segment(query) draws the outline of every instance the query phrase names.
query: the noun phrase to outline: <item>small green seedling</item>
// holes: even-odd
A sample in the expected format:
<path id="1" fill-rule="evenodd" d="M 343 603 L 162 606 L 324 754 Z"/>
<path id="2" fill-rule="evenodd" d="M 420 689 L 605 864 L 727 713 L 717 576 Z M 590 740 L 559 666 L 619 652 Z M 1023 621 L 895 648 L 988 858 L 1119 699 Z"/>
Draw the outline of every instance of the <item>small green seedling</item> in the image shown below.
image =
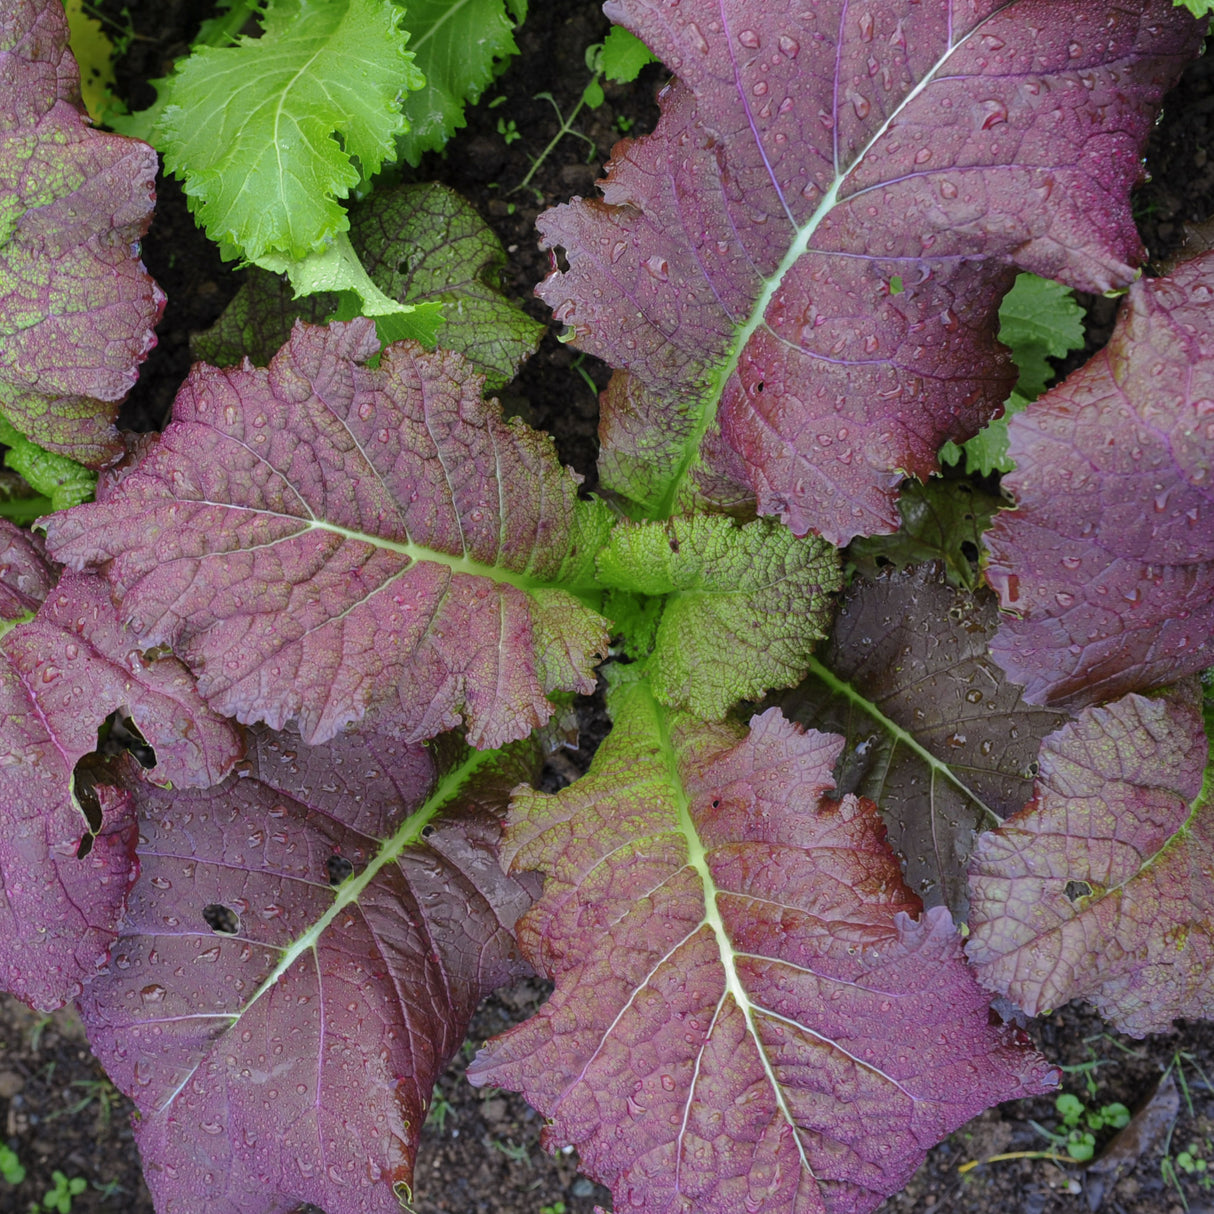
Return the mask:
<path id="1" fill-rule="evenodd" d="M 563 1201 L 559 1200 L 551 1204 L 540 1206 L 539 1214 L 566 1214 L 567 1207 Z"/>
<path id="2" fill-rule="evenodd" d="M 26 1171 L 15 1152 L 6 1144 L 0 1143 L 0 1175 L 7 1184 L 15 1186 L 21 1184 L 25 1179 Z"/>
<path id="3" fill-rule="evenodd" d="M 62 1171 L 56 1169 L 52 1173 L 53 1188 L 47 1191 L 42 1200 L 42 1209 L 57 1214 L 70 1214 L 73 1198 L 83 1193 L 87 1188 L 87 1181 L 81 1177 L 68 1178 Z"/>
<path id="4" fill-rule="evenodd" d="M 1074 1162 L 1088 1162 L 1095 1154 L 1097 1132 L 1108 1129 L 1120 1129 L 1129 1123 L 1131 1116 L 1129 1109 L 1119 1101 L 1102 1105 L 1098 1110 L 1089 1108 L 1080 1098 L 1071 1093 L 1061 1093 L 1056 1097 L 1055 1107 L 1063 1123 L 1063 1132 L 1052 1131 L 1035 1122 L 1031 1123 L 1037 1131 L 1063 1150 Z"/>
<path id="5" fill-rule="evenodd" d="M 521 138 L 521 132 L 518 131 L 516 123 L 513 119 L 507 120 L 499 116 L 496 127 L 498 134 L 502 136 L 504 142 L 509 145 Z"/>
<path id="6" fill-rule="evenodd" d="M 440 1134 L 444 1132 L 445 1122 L 448 1116 L 455 1117 L 455 1107 L 446 1098 L 440 1087 L 436 1084 L 433 1089 L 431 1104 L 425 1123 L 425 1127 L 437 1130 Z"/>

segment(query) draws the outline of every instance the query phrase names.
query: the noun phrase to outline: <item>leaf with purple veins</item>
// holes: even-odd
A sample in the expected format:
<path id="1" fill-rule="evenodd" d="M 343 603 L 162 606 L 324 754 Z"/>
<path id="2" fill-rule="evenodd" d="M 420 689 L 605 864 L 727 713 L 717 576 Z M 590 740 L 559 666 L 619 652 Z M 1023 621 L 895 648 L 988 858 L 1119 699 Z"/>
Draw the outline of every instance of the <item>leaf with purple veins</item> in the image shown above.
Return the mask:
<path id="1" fill-rule="evenodd" d="M 814 529 L 835 544 L 897 527 L 893 492 L 906 473 L 927 479 L 943 440 L 964 441 L 999 412 L 1017 373 L 996 338 L 1000 300 L 1020 268 L 1093 292 L 1129 284 L 1142 250 L 1128 202 L 1159 100 L 1201 41 L 1202 25 L 1162 0 L 1112 9 L 1096 0 L 920 4 L 724 0 L 710 9 L 666 0 L 613 0 L 604 11 L 644 40 L 679 78 L 662 93 L 662 115 L 655 134 L 619 145 L 598 199 L 578 200 L 540 216 L 542 241 L 568 260 L 538 288 L 576 344 L 618 368 L 603 398 L 601 482 L 651 518 L 701 505 L 779 515 L 799 535 Z"/>
<path id="2" fill-rule="evenodd" d="M 297 719 L 306 742 L 317 744 L 374 709 L 378 727 L 416 741 L 466 722 L 473 745 L 490 748 L 524 736 L 553 715 L 549 691 L 592 691 L 594 664 L 607 647 L 607 622 L 575 596 L 593 587 L 593 559 L 612 523 L 605 505 L 577 500 L 578 476 L 558 464 L 550 438 L 501 418 L 497 403 L 481 399 L 482 380 L 460 356 L 400 342 L 386 350 L 377 369 L 363 365 L 378 350 L 371 321 L 322 328 L 300 325 L 267 369 L 195 367 L 174 406 L 173 423 L 122 478 L 102 486 L 98 501 L 46 520 L 50 550 L 75 567 L 103 561 L 126 620 L 143 647 L 168 643 L 196 672 L 202 694 L 220 712 L 278 727 Z"/>
<path id="3" fill-rule="evenodd" d="M 503 855 L 513 870 L 541 868 L 547 875 L 543 897 L 519 923 L 519 942 L 530 960 L 556 980 L 556 991 L 535 1017 L 489 1044 L 468 1070 L 470 1080 L 520 1090 L 550 1121 L 547 1140 L 575 1144 L 586 1173 L 611 1187 L 616 1206 L 658 1212 L 785 1214 L 792 1210 L 861 1214 L 901 1187 L 935 1142 L 982 1109 L 1009 1097 L 1044 1092 L 1057 1075 L 1008 1029 L 990 1026 L 988 1002 L 961 958 L 960 941 L 945 910 L 926 911 L 902 883 L 874 805 L 854 797 L 824 799 L 841 739 L 797 728 L 773 710 L 753 719 L 748 736 L 661 709 L 645 682 L 625 674 L 610 699 L 615 724 L 586 777 L 554 796 L 521 789 L 514 797 Z"/>

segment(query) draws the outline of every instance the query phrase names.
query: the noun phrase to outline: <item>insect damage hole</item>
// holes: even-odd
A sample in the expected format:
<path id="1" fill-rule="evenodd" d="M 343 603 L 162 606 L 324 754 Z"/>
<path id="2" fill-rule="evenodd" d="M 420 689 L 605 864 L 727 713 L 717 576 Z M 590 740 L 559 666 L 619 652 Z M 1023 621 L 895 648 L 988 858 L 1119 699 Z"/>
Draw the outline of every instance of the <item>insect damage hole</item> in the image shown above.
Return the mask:
<path id="1" fill-rule="evenodd" d="M 341 885 L 353 872 L 353 864 L 347 859 L 339 855 L 332 855 L 325 861 L 329 884 L 334 887 Z"/>
<path id="2" fill-rule="evenodd" d="M 1064 892 L 1067 899 L 1073 903 L 1092 894 L 1093 890 L 1091 885 L 1085 881 L 1069 880 L 1066 885 Z"/>
<path id="3" fill-rule="evenodd" d="M 218 934 L 234 935 L 238 933 L 240 928 L 239 916 L 230 908 L 222 904 L 209 904 L 203 910 L 203 918 L 212 931 Z"/>

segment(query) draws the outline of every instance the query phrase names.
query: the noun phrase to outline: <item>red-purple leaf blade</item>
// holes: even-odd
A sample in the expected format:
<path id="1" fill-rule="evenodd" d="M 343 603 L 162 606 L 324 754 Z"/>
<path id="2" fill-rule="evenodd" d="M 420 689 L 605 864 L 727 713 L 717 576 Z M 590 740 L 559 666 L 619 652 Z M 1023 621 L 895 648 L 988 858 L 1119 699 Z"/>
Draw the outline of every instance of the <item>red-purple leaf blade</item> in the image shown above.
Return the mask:
<path id="1" fill-rule="evenodd" d="M 1105 706 L 1093 708 L 1043 742 L 1036 798 L 1020 813 L 978 841 L 971 870 L 971 935 L 967 950 L 983 981 L 1035 1015 L 1080 997 L 1090 1002 L 1121 1031 L 1137 1035 L 1168 1030 L 1174 1017 L 1208 1017 L 1214 1002 L 1214 839 L 1204 775 L 1210 751 L 1200 707 L 1200 690 L 1193 679 L 1160 700 L 1132 694 Z"/>
<path id="2" fill-rule="evenodd" d="M 531 900 L 529 884 L 503 876 L 494 856 L 507 789 L 528 771 L 525 761 L 476 752 L 437 781 L 429 751 L 361 733 L 310 749 L 291 736 L 254 731 L 247 771 L 204 793 L 139 789 L 141 871 L 109 972 L 89 985 L 80 1004 L 91 1040 L 112 1077 L 140 1108 L 137 1137 L 159 1214 L 271 1214 L 311 1201 L 329 1214 L 370 1214 L 395 1208 L 411 1184 L 414 1153 L 434 1080 L 464 1037 L 470 1015 L 485 993 L 523 970 L 510 929 Z"/>
<path id="3" fill-rule="evenodd" d="M 1088 0 L 919 4 L 724 0 L 710 9 L 666 0 L 616 0 L 605 11 L 646 41 L 676 74 L 656 134 L 620 146 L 603 187 L 604 200 L 575 201 L 540 217 L 544 244 L 565 249 L 569 269 L 551 274 L 539 291 L 581 346 L 620 368 L 604 398 L 602 475 L 605 485 L 659 515 L 706 498 L 717 506 L 780 514 L 799 535 L 812 529 L 837 542 L 897 526 L 892 492 L 905 471 L 926 478 L 942 438 L 968 436 L 998 411 L 1016 374 L 995 338 L 999 301 L 1019 267 L 1093 291 L 1128 283 L 1141 250 L 1127 200 L 1161 95 L 1200 42 L 1201 25 L 1162 0 L 1127 10 Z"/>
<path id="4" fill-rule="evenodd" d="M 96 576 L 66 572 L 33 619 L 14 628 L 2 641 L 4 656 L 24 680 L 61 747 L 78 758 L 95 750 L 98 727 L 112 711 L 131 717 L 157 756 L 151 779 L 181 786 L 206 787 L 223 780 L 243 751 L 237 727 L 210 709 L 199 695 L 192 676 L 181 662 L 170 656 L 155 658 L 141 654 L 133 636 L 120 624 L 105 582 Z"/>
<path id="5" fill-rule="evenodd" d="M 167 643 L 195 670 L 207 701 L 224 713 L 278 727 L 298 719 L 306 741 L 321 742 L 374 708 L 380 726 L 417 741 L 466 721 L 473 744 L 489 748 L 523 736 L 553 713 L 548 691 L 592 690 L 594 661 L 607 647 L 607 623 L 565 589 L 584 585 L 610 521 L 602 507 L 576 500 L 577 475 L 559 467 L 549 438 L 501 418 L 495 402 L 481 400 L 481 380 L 459 356 L 401 343 L 389 348 L 375 371 L 361 364 L 377 350 L 372 324 L 363 320 L 324 328 L 300 325 L 268 369 L 196 367 L 175 402 L 173 423 L 137 464 L 93 503 L 47 519 L 48 542 L 57 556 L 76 567 L 103 561 L 132 631 L 144 645 Z"/>
<path id="6" fill-rule="evenodd" d="M 155 343 L 153 328 L 163 311 L 164 297 L 139 260 L 138 243 L 151 221 L 157 160 L 154 150 L 139 141 L 91 129 L 81 107 L 79 73 L 68 48 L 68 28 L 62 5 L 55 0 L 9 0 L 0 11 L 0 77 L 5 81 L 0 112 L 0 409 L 16 428 L 39 445 L 94 467 L 113 461 L 123 449 L 113 424 L 118 403 L 135 382 L 138 367 Z"/>
<path id="7" fill-rule="evenodd" d="M 1210 287 L 1214 254 L 1205 254 L 1162 279 L 1144 279 L 1132 287 L 1108 347 L 1009 423 L 1010 453 L 1017 466 L 1002 482 L 1017 497 L 1017 510 L 1000 514 L 986 539 L 991 552 L 987 578 L 1016 617 L 1006 619 L 991 649 L 1012 678 L 1024 684 L 1029 701 L 1078 707 L 1168 683 L 1214 664 L 1214 293 Z"/>
<path id="8" fill-rule="evenodd" d="M 947 911 L 926 912 L 902 883 L 874 805 L 852 798 L 824 800 L 841 740 L 794 727 L 773 710 L 753 719 L 749 736 L 665 714 L 642 681 L 613 693 L 614 726 L 586 778 L 554 797 L 523 790 L 515 795 L 505 851 L 514 869 L 541 867 L 548 875 L 543 898 L 519 924 L 519 940 L 530 959 L 557 980 L 556 992 L 536 1017 L 490 1044 L 468 1071 L 474 1082 L 517 1088 L 550 1120 L 549 1143 L 574 1142 L 587 1173 L 611 1186 L 617 1208 L 705 1214 L 868 1211 L 904 1184 L 934 1142 L 998 1099 L 1045 1090 L 1054 1080 L 1043 1060 L 988 1023 L 988 1001 L 968 972 Z"/>
<path id="9" fill-rule="evenodd" d="M 0 630 L 5 634 L 0 651 L 0 711 L 6 727 L 0 738 L 0 986 L 46 1012 L 65 1004 L 105 963 L 130 882 L 134 879 L 135 822 L 129 796 L 107 787 L 95 790 L 102 821 L 86 858 L 77 856 L 90 825 L 71 791 L 75 762 L 95 747 L 97 726 L 108 710 L 93 719 L 85 745 L 73 747 L 62 733 L 75 731 L 75 720 L 48 712 L 38 697 L 43 687 L 37 671 L 25 673 L 8 658 L 8 645 L 54 584 L 54 571 L 47 565 L 34 538 L 0 520 Z"/>

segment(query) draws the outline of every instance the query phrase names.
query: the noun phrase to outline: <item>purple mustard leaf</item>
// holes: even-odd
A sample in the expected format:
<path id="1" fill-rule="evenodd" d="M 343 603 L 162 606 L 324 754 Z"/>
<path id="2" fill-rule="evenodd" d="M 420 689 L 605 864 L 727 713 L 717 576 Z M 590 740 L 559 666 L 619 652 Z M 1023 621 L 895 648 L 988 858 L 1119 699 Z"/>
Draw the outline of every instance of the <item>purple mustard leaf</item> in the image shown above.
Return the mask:
<path id="1" fill-rule="evenodd" d="M 135 383 L 138 366 L 156 342 L 153 329 L 163 310 L 164 296 L 140 263 L 138 242 L 151 222 L 157 158 L 152 148 L 139 141 L 91 129 L 81 105 L 79 71 L 68 48 L 68 25 L 59 0 L 9 0 L 0 11 L 0 76 L 5 82 L 0 108 L 0 198 L 0 411 L 18 430 L 40 446 L 95 468 L 115 459 L 123 449 L 114 426 L 118 403 Z"/>
<path id="2" fill-rule="evenodd" d="M 132 719 L 155 752 L 157 763 L 148 776 L 157 782 L 206 787 L 225 778 L 243 751 L 237 727 L 205 705 L 187 668 L 171 655 L 157 657 L 141 654 L 133 636 L 121 625 L 103 578 L 66 571 L 33 620 L 17 625 L 0 643 L 5 658 L 30 688 L 39 710 L 62 748 L 79 757 L 96 748 L 98 726 L 115 709 Z"/>
<path id="3" fill-rule="evenodd" d="M 556 980 L 556 991 L 536 1016 L 489 1044 L 468 1070 L 470 1080 L 520 1090 L 550 1121 L 546 1141 L 575 1143 L 586 1173 L 611 1187 L 617 1209 L 705 1214 L 869 1211 L 904 1184 L 933 1144 L 981 1109 L 1005 1098 L 1048 1090 L 1057 1075 L 1007 1028 L 990 1026 L 989 1002 L 963 961 L 959 940 L 946 910 L 926 911 L 903 883 L 875 806 L 855 797 L 825 799 L 842 739 L 795 727 L 773 709 L 753 719 L 748 736 L 661 709 L 644 681 L 625 673 L 610 697 L 614 726 L 584 778 L 556 795 L 516 791 L 503 853 L 513 870 L 543 869 L 544 896 L 519 923 L 519 942 L 530 961 Z"/>
<path id="4" fill-rule="evenodd" d="M 56 583 L 56 571 L 47 563 L 41 538 L 16 526 L 4 519 L 0 519 L 0 627 L 11 627 L 32 617 Z"/>
<path id="5" fill-rule="evenodd" d="M 797 723 L 845 735 L 847 742 L 838 769 L 840 791 L 860 794 L 878 803 L 895 851 L 904 859 L 904 880 L 929 905 L 946 904 L 960 922 L 966 921 L 968 861 L 978 834 L 1023 807 L 1030 796 L 1040 740 L 1064 723 L 1066 714 L 1028 705 L 987 652 L 999 617 L 993 594 L 950 587 L 941 563 L 888 572 L 871 581 L 857 576 L 843 597 L 832 637 L 808 679 L 775 701 Z"/>
<path id="6" fill-rule="evenodd" d="M 1137 1036 L 1169 1030 L 1174 1017 L 1206 1017 L 1214 999 L 1214 837 L 1209 806 L 1209 778 L 1202 784 L 1210 749 L 1202 719 L 1200 688 L 1193 678 L 1156 700 L 1133 694 L 1089 710 L 1043 742 L 1036 795 L 1024 810 L 978 841 L 971 870 L 971 934 L 966 949 L 982 980 L 1034 1015 L 1080 998 L 1089 1002 L 1121 1031 Z"/>
<path id="7" fill-rule="evenodd" d="M 999 302 L 1021 268 L 1094 292 L 1129 283 L 1142 250 L 1127 203 L 1158 102 L 1200 43 L 1203 25 L 1163 0 L 1113 9 L 1097 0 L 950 3 L 723 0 L 709 9 L 668 0 L 616 0 L 604 11 L 644 40 L 679 78 L 662 95 L 662 117 L 655 134 L 619 145 L 597 200 L 576 200 L 540 216 L 542 242 L 568 258 L 538 289 L 579 346 L 619 368 L 604 400 L 602 482 L 652 517 L 702 502 L 780 515 L 799 535 L 813 529 L 835 543 L 897 527 L 893 490 L 906 472 L 927 479 L 942 441 L 967 438 L 998 412 L 1017 373 L 996 338 Z"/>
<path id="8" fill-rule="evenodd" d="M 0 519 L 0 711 L 6 724 L 0 743 L 0 986 L 43 1012 L 62 1006 L 105 964 L 128 887 L 134 879 L 135 822 L 129 796 L 105 785 L 95 790 L 100 829 L 94 834 L 72 788 L 75 763 L 96 746 L 96 729 L 106 710 L 93 720 L 88 744 L 74 749 L 59 732 L 72 723 L 45 711 L 39 697 L 44 687 L 37 671 L 30 678 L 13 665 L 4 648 L 54 585 L 55 571 L 44 561 L 37 539 Z M 86 855 L 77 858 L 87 837 L 90 843 Z"/>
<path id="9" fill-rule="evenodd" d="M 280 1214 L 308 1201 L 333 1214 L 379 1214 L 409 1199 L 414 1155 L 434 1081 L 461 1043 L 476 1003 L 491 989 L 526 971 L 512 937 L 513 922 L 532 900 L 534 884 L 504 876 L 495 857 L 509 787 L 531 774 L 526 755 L 467 752 L 441 773 L 431 751 L 361 731 L 309 749 L 295 736 L 254 729 L 244 769 L 216 789 L 177 792 L 138 786 L 140 871 L 108 972 L 88 985 L 79 1004 L 94 1047 L 114 1081 L 139 1107 L 136 1136 L 159 1214 Z"/>
<path id="10" fill-rule="evenodd" d="M 1002 482 L 1016 497 L 1017 509 L 1000 514 L 989 534 L 988 579 L 1015 618 L 1005 618 L 991 651 L 1033 702 L 1078 707 L 1165 684 L 1214 664 L 1214 290 L 1210 286 L 1214 254 L 1204 254 L 1162 279 L 1143 279 L 1131 288 L 1108 347 L 1008 424 L 1015 470 Z"/>
<path id="11" fill-rule="evenodd" d="M 558 465 L 551 440 L 517 421 L 503 422 L 496 402 L 481 400 L 481 379 L 459 355 L 400 342 L 386 350 L 377 370 L 361 365 L 378 350 L 371 321 L 320 327 L 300 325 L 267 369 L 195 367 L 175 403 L 172 424 L 134 467 L 100 489 L 98 501 L 46 519 L 49 548 L 72 567 L 104 562 L 125 620 L 143 646 L 167 644 L 194 669 L 207 702 L 223 713 L 277 727 L 298 719 L 305 741 L 319 743 L 374 708 L 378 727 L 418 741 L 465 721 L 474 745 L 491 748 L 525 735 L 552 715 L 548 691 L 591 691 L 595 660 L 607 650 L 607 622 L 570 592 L 591 585 L 594 557 L 612 522 L 604 505 L 577 500 L 578 476 Z"/>

